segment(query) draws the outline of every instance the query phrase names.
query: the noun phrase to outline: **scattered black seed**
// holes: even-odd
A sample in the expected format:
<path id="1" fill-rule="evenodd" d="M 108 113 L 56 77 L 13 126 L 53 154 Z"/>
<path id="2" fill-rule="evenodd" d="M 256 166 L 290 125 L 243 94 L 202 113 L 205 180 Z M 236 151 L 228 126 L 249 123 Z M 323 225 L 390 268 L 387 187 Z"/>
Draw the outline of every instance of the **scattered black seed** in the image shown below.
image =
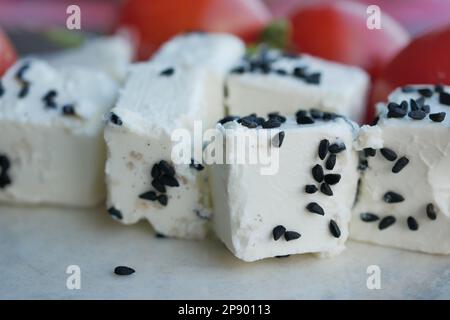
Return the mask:
<path id="1" fill-rule="evenodd" d="M 320 205 L 315 202 L 312 202 L 308 204 L 306 208 L 308 208 L 306 209 L 312 213 L 315 213 L 320 215 L 324 215 L 325 213 L 323 209 Z"/>
<path id="2" fill-rule="evenodd" d="M 387 191 L 383 197 L 383 198 L 386 203 L 397 203 L 402 202 L 405 200 L 403 196 L 397 193 L 392 191 Z"/>
<path id="3" fill-rule="evenodd" d="M 138 196 L 140 197 L 138 198 L 146 200 L 153 201 L 157 200 L 157 194 L 153 191 L 149 191 L 144 193 Z"/>
<path id="4" fill-rule="evenodd" d="M 379 117 L 378 116 L 374 118 L 370 125 L 373 126 L 377 125 L 379 120 Z"/>
<path id="5" fill-rule="evenodd" d="M 114 269 L 114 273 L 121 276 L 125 276 L 130 275 L 136 272 L 135 271 L 133 268 L 132 268 L 125 266 L 118 266 Z"/>
<path id="6" fill-rule="evenodd" d="M 311 117 L 307 116 L 298 116 L 296 119 L 297 123 L 300 124 L 313 124 L 315 121 Z"/>
<path id="7" fill-rule="evenodd" d="M 29 63 L 25 63 L 25 64 L 21 66 L 18 70 L 16 74 L 16 78 L 19 80 L 23 81 L 24 80 L 23 76 L 24 78 L 24 73 L 30 68 L 30 64 Z"/>
<path id="8" fill-rule="evenodd" d="M 164 206 L 166 206 L 168 202 L 168 197 L 166 195 L 160 194 L 162 195 L 158 195 L 157 199 L 160 204 Z"/>
<path id="9" fill-rule="evenodd" d="M 324 160 L 328 152 L 329 142 L 327 139 L 324 139 L 320 141 L 319 145 L 318 154 L 320 159 L 323 160 Z"/>
<path id="10" fill-rule="evenodd" d="M 64 105 L 62 108 L 62 111 L 63 115 L 70 116 L 76 115 L 75 114 L 75 109 L 73 105 L 69 104 L 68 105 Z"/>
<path id="11" fill-rule="evenodd" d="M 397 154 L 392 150 L 388 148 L 381 148 L 380 151 L 384 158 L 388 160 L 389 161 L 393 161 L 397 159 Z"/>
<path id="12" fill-rule="evenodd" d="M 400 158 L 399 158 L 393 167 L 392 170 L 393 173 L 397 173 L 401 171 L 404 167 L 408 165 L 409 161 L 409 159 L 404 156 Z"/>
<path id="13" fill-rule="evenodd" d="M 284 140 L 285 134 L 284 130 L 275 135 L 272 141 L 272 146 L 280 148 Z"/>
<path id="14" fill-rule="evenodd" d="M 8 174 L 3 172 L 0 176 L 0 189 L 3 189 L 12 183 L 12 182 Z"/>
<path id="15" fill-rule="evenodd" d="M 376 150 L 372 148 L 365 148 L 364 150 L 363 148 L 364 154 L 367 157 L 374 157 L 376 154 Z"/>
<path id="16" fill-rule="evenodd" d="M 339 116 L 341 115 L 335 113 L 329 112 L 324 112 L 323 114 L 323 118 L 321 118 L 325 121 L 334 120 L 342 116 Z"/>
<path id="17" fill-rule="evenodd" d="M 245 126 L 249 128 L 255 128 L 259 125 L 252 119 L 246 118 L 242 118 L 240 123 L 244 126 Z"/>
<path id="18" fill-rule="evenodd" d="M 311 109 L 310 112 L 311 117 L 315 119 L 319 119 L 323 118 L 323 112 L 317 109 Z"/>
<path id="19" fill-rule="evenodd" d="M 318 189 L 317 188 L 315 185 L 306 185 L 305 188 L 305 192 L 309 194 L 313 194 L 313 193 L 317 192 Z"/>
<path id="20" fill-rule="evenodd" d="M 295 115 L 296 115 L 297 119 L 299 117 L 303 117 L 307 116 L 308 112 L 305 110 L 298 110 Z"/>
<path id="21" fill-rule="evenodd" d="M 346 150 L 346 145 L 343 143 L 333 143 L 335 144 L 331 144 L 328 149 L 330 153 L 336 154 L 341 152 L 345 150 Z"/>
<path id="22" fill-rule="evenodd" d="M 389 110 L 387 116 L 389 118 L 402 118 L 406 116 L 407 112 L 407 111 L 399 107 L 398 108 L 394 108 Z"/>
<path id="23" fill-rule="evenodd" d="M 30 84 L 29 82 L 25 81 L 23 81 L 22 84 L 22 86 L 19 92 L 18 97 L 19 98 L 23 98 L 27 96 L 29 92 Z"/>
<path id="24" fill-rule="evenodd" d="M 157 232 L 155 233 L 155 237 L 160 239 L 167 238 L 167 236 L 161 233 Z"/>
<path id="25" fill-rule="evenodd" d="M 306 69 L 308 68 L 304 67 L 295 67 L 293 70 L 293 75 L 296 77 L 304 79 L 302 78 L 304 78 L 306 74 Z"/>
<path id="26" fill-rule="evenodd" d="M 405 100 L 403 100 L 400 104 L 400 108 L 405 111 L 408 111 L 408 102 Z"/>
<path id="27" fill-rule="evenodd" d="M 438 113 L 434 113 L 429 115 L 429 117 L 432 121 L 437 122 L 441 122 L 445 119 L 446 115 L 446 113 L 444 112 L 440 112 Z"/>
<path id="28" fill-rule="evenodd" d="M 273 235 L 273 239 L 276 241 L 282 237 L 285 233 L 286 232 L 286 228 L 284 226 L 280 225 L 279 225 L 275 227 L 272 232 Z"/>
<path id="29" fill-rule="evenodd" d="M 164 185 L 172 187 L 178 187 L 179 185 L 178 181 L 172 176 L 167 175 L 163 175 L 160 179 L 160 180 Z"/>
<path id="30" fill-rule="evenodd" d="M 158 164 L 154 164 L 151 170 L 151 176 L 154 178 L 159 178 L 161 175 L 162 174 Z"/>
<path id="31" fill-rule="evenodd" d="M 322 182 L 324 178 L 324 174 L 322 166 L 320 164 L 316 164 L 312 169 L 312 175 L 315 180 L 320 183 L 321 182 Z"/>
<path id="32" fill-rule="evenodd" d="M 414 217 L 410 216 L 407 219 L 407 224 L 410 230 L 414 231 L 418 230 L 419 226 L 417 221 Z"/>
<path id="33" fill-rule="evenodd" d="M 367 169 L 369 165 L 368 166 L 368 161 L 365 159 L 360 159 L 358 166 L 358 170 L 363 171 Z"/>
<path id="34" fill-rule="evenodd" d="M 441 92 L 439 95 L 439 101 L 440 103 L 445 105 L 450 106 L 450 94 L 446 92 Z"/>
<path id="35" fill-rule="evenodd" d="M 419 107 L 414 99 L 410 99 L 410 105 L 411 111 L 418 111 L 419 109 Z"/>
<path id="36" fill-rule="evenodd" d="M 165 69 L 162 71 L 160 73 L 161 76 L 170 76 L 174 74 L 175 70 L 174 68 L 170 67 L 166 69 Z"/>
<path id="37" fill-rule="evenodd" d="M 340 179 L 341 179 L 341 175 L 339 174 L 326 174 L 324 177 L 325 182 L 330 185 L 334 185 L 338 183 L 339 183 Z"/>
<path id="38" fill-rule="evenodd" d="M 422 108 L 424 106 L 425 102 L 425 97 L 421 97 L 417 99 L 416 98 L 415 102 L 418 108 Z"/>
<path id="39" fill-rule="evenodd" d="M 434 87 L 434 91 L 439 93 L 444 92 L 444 85 L 442 84 L 436 84 Z"/>
<path id="40" fill-rule="evenodd" d="M 238 74 L 242 74 L 246 71 L 244 66 L 238 66 L 231 70 L 231 73 Z"/>
<path id="41" fill-rule="evenodd" d="M 274 118 L 270 118 L 262 124 L 262 127 L 267 129 L 272 128 L 276 128 L 280 127 L 282 123 L 278 119 Z"/>
<path id="42" fill-rule="evenodd" d="M 159 179 L 159 178 L 157 179 L 153 179 L 151 183 L 154 188 L 158 191 L 162 193 L 164 193 L 166 192 L 166 188 L 164 184 Z"/>
<path id="43" fill-rule="evenodd" d="M 5 91 L 4 87 L 3 87 L 1 79 L 0 80 L 0 97 L 2 97 Z"/>
<path id="44" fill-rule="evenodd" d="M 409 117 L 415 120 L 422 120 L 426 117 L 426 113 L 422 110 L 417 110 L 415 111 L 410 111 L 408 114 Z"/>
<path id="45" fill-rule="evenodd" d="M 286 70 L 282 69 L 276 69 L 273 71 L 279 75 L 284 76 L 288 74 Z"/>
<path id="46" fill-rule="evenodd" d="M 329 229 L 331 233 L 335 238 L 339 238 L 341 236 L 341 232 L 336 222 L 335 221 L 331 219 L 329 225 Z"/>
<path id="47" fill-rule="evenodd" d="M 235 116 L 229 115 L 231 116 L 227 116 L 217 122 L 221 124 L 222 124 L 222 125 L 228 122 L 229 122 L 239 119 L 239 116 Z"/>
<path id="48" fill-rule="evenodd" d="M 332 196 L 333 194 L 333 192 L 330 186 L 326 183 L 322 183 L 320 187 L 320 191 L 324 194 L 328 196 Z"/>
<path id="49" fill-rule="evenodd" d="M 10 168 L 10 161 L 8 157 L 6 155 L 0 154 L 0 167 L 4 173 L 6 171 Z"/>
<path id="50" fill-rule="evenodd" d="M 387 108 L 390 112 L 392 110 L 399 109 L 400 107 L 400 105 L 395 102 L 390 102 L 387 104 Z"/>
<path id="51" fill-rule="evenodd" d="M 329 170 L 333 170 L 335 166 L 336 162 L 336 154 L 330 154 L 327 159 L 325 165 L 326 169 Z"/>
<path id="52" fill-rule="evenodd" d="M 282 123 L 286 122 L 286 117 L 281 115 L 277 112 L 273 112 L 268 114 L 269 120 L 270 118 L 274 118 L 276 119 Z"/>
<path id="53" fill-rule="evenodd" d="M 120 117 L 116 114 L 112 112 L 110 114 L 110 119 L 111 123 L 115 124 L 116 125 L 121 126 L 123 123 Z"/>
<path id="54" fill-rule="evenodd" d="M 276 258 L 287 258 L 291 256 L 288 254 L 286 255 L 278 255 L 274 257 Z"/>
<path id="55" fill-rule="evenodd" d="M 430 106 L 428 105 L 423 105 L 421 108 L 422 111 L 426 113 L 425 114 L 431 113 L 430 112 Z"/>
<path id="56" fill-rule="evenodd" d="M 417 90 L 419 93 L 421 95 L 428 98 L 429 96 L 430 98 L 433 94 L 433 91 L 431 89 L 427 88 L 422 88 Z"/>
<path id="57" fill-rule="evenodd" d="M 402 92 L 407 93 L 411 93 L 416 91 L 417 90 L 413 87 L 409 86 L 405 86 L 401 88 Z"/>
<path id="58" fill-rule="evenodd" d="M 159 163 L 159 168 L 163 174 L 165 174 L 169 176 L 173 176 L 175 175 L 175 171 L 173 167 L 166 161 L 165 160 L 161 160 Z"/>
<path id="59" fill-rule="evenodd" d="M 194 170 L 200 171 L 204 170 L 205 167 L 201 164 L 195 162 L 194 159 L 191 159 L 190 167 L 196 169 Z"/>
<path id="60" fill-rule="evenodd" d="M 301 237 L 301 234 L 297 232 L 293 231 L 286 231 L 284 234 L 285 240 L 288 241 L 295 240 Z"/>
<path id="61" fill-rule="evenodd" d="M 431 203 L 429 203 L 426 207 L 426 213 L 429 219 L 434 220 L 436 220 L 437 216 L 436 211 L 433 204 Z"/>
<path id="62" fill-rule="evenodd" d="M 313 74 L 306 75 L 305 78 L 304 77 L 306 83 L 313 84 L 320 84 L 321 78 L 321 73 L 311 73 Z"/>
<path id="63" fill-rule="evenodd" d="M 123 218 L 121 211 L 120 211 L 114 207 L 111 207 L 107 210 L 110 215 L 120 220 Z"/>
<path id="64" fill-rule="evenodd" d="M 365 222 L 373 222 L 379 220 L 379 217 L 376 215 L 372 213 L 361 213 L 360 216 L 361 220 Z"/>
<path id="65" fill-rule="evenodd" d="M 396 218 L 393 216 L 389 216 L 385 217 L 380 221 L 378 226 L 379 230 L 383 230 L 394 224 L 396 222 Z"/>

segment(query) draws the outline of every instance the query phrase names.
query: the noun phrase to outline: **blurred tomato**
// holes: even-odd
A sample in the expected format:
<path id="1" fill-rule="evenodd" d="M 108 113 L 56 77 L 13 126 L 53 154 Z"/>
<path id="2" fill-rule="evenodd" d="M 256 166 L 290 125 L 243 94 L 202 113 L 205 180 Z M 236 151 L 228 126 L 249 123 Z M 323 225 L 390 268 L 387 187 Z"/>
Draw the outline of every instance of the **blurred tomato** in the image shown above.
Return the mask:
<path id="1" fill-rule="evenodd" d="M 292 33 L 294 45 L 300 52 L 305 52 L 331 60 L 364 68 L 374 77 L 378 76 L 384 64 L 388 62 L 395 54 L 409 42 L 409 35 L 399 24 L 382 11 L 381 16 L 381 29 L 368 30 L 367 23 L 368 15 L 366 11 L 368 7 L 355 2 L 345 1 L 315 1 L 299 7 L 290 14 L 293 28 Z"/>
<path id="2" fill-rule="evenodd" d="M 16 54 L 14 49 L 11 43 L 4 32 L 0 29 L 0 76 L 15 62 L 16 58 Z"/>
<path id="3" fill-rule="evenodd" d="M 139 59 L 146 59 L 164 42 L 173 36 L 181 32 L 197 30 L 206 31 L 228 32 L 239 36 L 247 41 L 256 41 L 263 28 L 270 19 L 270 13 L 260 0 L 144 0 L 127 0 L 122 8 L 119 20 L 119 27 L 127 27 L 136 32 L 139 43 Z"/>

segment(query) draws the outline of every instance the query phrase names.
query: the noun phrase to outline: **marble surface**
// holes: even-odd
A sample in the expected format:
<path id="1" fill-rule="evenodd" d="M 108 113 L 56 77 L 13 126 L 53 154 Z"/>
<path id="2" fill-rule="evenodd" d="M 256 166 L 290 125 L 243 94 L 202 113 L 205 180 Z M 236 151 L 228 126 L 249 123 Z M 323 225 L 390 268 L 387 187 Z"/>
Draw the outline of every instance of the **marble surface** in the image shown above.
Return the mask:
<path id="1" fill-rule="evenodd" d="M 320 259 L 310 255 L 296 256 L 280 259 L 269 259 L 253 263 L 246 263 L 235 258 L 218 240 L 202 241 L 188 241 L 156 238 L 149 224 L 144 222 L 131 226 L 124 226 L 110 219 L 103 209 L 84 210 L 53 208 L 34 208 L 0 207 L 0 299 L 220 299 L 412 299 L 450 299 L 450 257 L 423 254 L 353 242 L 348 242 L 348 249 L 340 256 L 330 259 Z M 78 265 L 81 270 L 81 290 L 66 289 L 66 268 L 70 265 Z M 381 289 L 369 290 L 365 284 L 369 276 L 366 272 L 369 265 L 378 265 L 381 271 Z M 136 269 L 136 273 L 127 277 L 119 277 L 112 273 L 116 265 L 127 265 Z"/>

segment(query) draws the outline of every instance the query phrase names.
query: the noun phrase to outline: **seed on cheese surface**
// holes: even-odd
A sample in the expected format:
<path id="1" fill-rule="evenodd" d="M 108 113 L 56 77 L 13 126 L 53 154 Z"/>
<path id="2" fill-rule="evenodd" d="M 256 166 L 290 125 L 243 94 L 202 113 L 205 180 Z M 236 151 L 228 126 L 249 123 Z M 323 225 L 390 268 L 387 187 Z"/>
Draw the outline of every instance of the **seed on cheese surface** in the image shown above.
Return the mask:
<path id="1" fill-rule="evenodd" d="M 409 159 L 404 156 L 400 158 L 399 158 L 392 168 L 392 172 L 394 173 L 398 173 L 399 172 L 408 165 L 409 161 Z"/>
<path id="2" fill-rule="evenodd" d="M 374 126 L 378 124 L 380 118 L 378 117 L 380 116 L 376 116 L 372 122 L 371 121 L 370 126 Z"/>
<path id="3" fill-rule="evenodd" d="M 29 92 L 30 87 L 30 83 L 26 81 L 23 81 L 22 84 L 21 89 L 20 89 L 18 94 L 18 98 L 23 98 L 27 96 Z"/>
<path id="4" fill-rule="evenodd" d="M 300 66 L 299 67 L 295 67 L 293 70 L 293 76 L 299 78 L 303 79 L 305 77 L 306 73 L 306 67 Z"/>
<path id="5" fill-rule="evenodd" d="M 163 173 L 170 176 L 174 176 L 175 174 L 175 170 L 167 161 L 163 160 L 162 159 L 159 163 L 159 168 L 161 171 Z"/>
<path id="6" fill-rule="evenodd" d="M 175 73 L 175 69 L 171 67 L 168 68 L 163 70 L 160 73 L 161 76 L 170 76 L 174 74 Z"/>
<path id="7" fill-rule="evenodd" d="M 280 127 L 282 123 L 278 119 L 274 118 L 270 118 L 262 124 L 262 127 L 265 128 L 269 129 L 270 128 L 276 128 Z"/>
<path id="8" fill-rule="evenodd" d="M 301 236 L 301 234 L 297 232 L 293 231 L 286 231 L 284 234 L 285 240 L 288 241 L 299 239 Z"/>
<path id="9" fill-rule="evenodd" d="M 324 160 L 328 152 L 329 142 L 327 139 L 324 139 L 320 141 L 319 145 L 318 154 L 320 159 L 323 160 Z"/>
<path id="10" fill-rule="evenodd" d="M 0 80 L 0 97 L 2 97 L 5 91 L 4 87 L 3 87 L 1 79 Z"/>
<path id="11" fill-rule="evenodd" d="M 275 135 L 272 140 L 272 144 L 275 148 L 276 147 L 280 148 L 284 140 L 285 134 L 284 130 Z"/>
<path id="12" fill-rule="evenodd" d="M 155 237 L 159 239 L 164 239 L 168 237 L 164 234 L 159 232 L 156 232 L 155 235 Z"/>
<path id="13" fill-rule="evenodd" d="M 295 115 L 297 118 L 302 117 L 303 117 L 307 116 L 308 112 L 305 110 L 298 110 Z"/>
<path id="14" fill-rule="evenodd" d="M 335 168 L 336 160 L 336 154 L 330 154 L 327 159 L 325 165 L 326 169 L 329 170 L 333 170 L 334 166 Z"/>
<path id="15" fill-rule="evenodd" d="M 330 186 L 326 183 L 322 183 L 320 187 L 320 191 L 324 194 L 328 196 L 332 196 L 333 194 L 333 192 Z"/>
<path id="16" fill-rule="evenodd" d="M 383 230 L 389 227 L 395 223 L 396 222 L 396 218 L 393 216 L 388 216 L 386 217 L 385 217 L 380 221 L 378 226 L 379 230 Z"/>
<path id="17" fill-rule="evenodd" d="M 130 275 L 136 272 L 135 271 L 133 268 L 132 268 L 125 266 L 118 266 L 114 269 L 114 273 L 121 276 L 125 276 Z"/>
<path id="18" fill-rule="evenodd" d="M 108 212 L 111 216 L 116 218 L 120 220 L 123 218 L 122 214 L 119 210 L 114 207 L 111 207 L 107 210 Z"/>
<path id="19" fill-rule="evenodd" d="M 6 172 L 10 167 L 10 162 L 9 158 L 5 155 L 4 154 L 0 154 L 0 169 L 2 169 L 2 172 Z"/>
<path id="20" fill-rule="evenodd" d="M 281 258 L 279 259 L 286 258 L 290 257 L 290 255 L 288 254 L 286 255 L 278 255 L 274 257 L 277 258 Z"/>
<path id="21" fill-rule="evenodd" d="M 205 167 L 201 164 L 194 161 L 196 160 L 192 159 L 191 160 L 190 167 L 198 171 L 200 171 L 204 170 Z"/>
<path id="22" fill-rule="evenodd" d="M 346 150 L 346 145 L 343 143 L 333 143 L 335 144 L 331 144 L 328 149 L 330 153 L 336 154 L 341 152 L 345 150 Z"/>
<path id="23" fill-rule="evenodd" d="M 434 87 L 434 91 L 439 93 L 444 92 L 444 85 L 442 84 L 436 84 Z"/>
<path id="24" fill-rule="evenodd" d="M 364 155 L 367 157 L 374 157 L 376 154 L 376 150 L 372 148 L 364 148 L 363 151 L 364 151 Z"/>
<path id="25" fill-rule="evenodd" d="M 164 185 L 172 187 L 178 187 L 179 185 L 178 181 L 172 176 L 166 175 L 164 175 L 160 177 L 160 180 Z"/>
<path id="26" fill-rule="evenodd" d="M 279 225 L 275 227 L 272 232 L 273 235 L 273 239 L 276 241 L 282 237 L 285 233 L 286 232 L 286 228 L 284 226 L 280 225 Z"/>
<path id="27" fill-rule="evenodd" d="M 311 117 L 315 119 L 319 119 L 323 118 L 323 112 L 317 109 L 311 109 L 310 112 Z"/>
<path id="28" fill-rule="evenodd" d="M 151 185 L 158 191 L 164 193 L 166 192 L 166 188 L 165 186 L 159 178 L 152 180 Z"/>
<path id="29" fill-rule="evenodd" d="M 397 159 L 397 154 L 392 150 L 388 148 L 381 148 L 380 151 L 384 158 L 389 161 L 393 161 Z"/>
<path id="30" fill-rule="evenodd" d="M 365 159 L 360 159 L 358 166 L 358 170 L 363 171 L 367 169 L 369 165 L 368 166 L 368 161 Z"/>
<path id="31" fill-rule="evenodd" d="M 406 116 L 407 112 L 407 111 L 402 109 L 399 107 L 400 108 L 396 108 L 390 109 L 387 115 L 388 118 L 402 118 Z"/>
<path id="32" fill-rule="evenodd" d="M 427 88 L 422 88 L 417 90 L 419 93 L 421 95 L 428 98 L 429 96 L 430 98 L 433 94 L 433 91 L 431 89 Z"/>
<path id="33" fill-rule="evenodd" d="M 320 164 L 316 164 L 312 169 L 312 175 L 315 180 L 320 183 L 321 182 L 322 182 L 324 178 L 324 174 L 322 166 Z"/>
<path id="34" fill-rule="evenodd" d="M 437 216 L 436 211 L 433 204 L 431 203 L 429 203 L 426 207 L 426 213 L 429 219 L 434 220 L 436 220 Z"/>
<path id="35" fill-rule="evenodd" d="M 42 100 L 44 101 L 47 108 L 51 108 L 53 109 L 57 107 L 57 106 L 54 100 L 56 98 L 57 94 L 56 90 L 50 90 L 43 96 Z"/>
<path id="36" fill-rule="evenodd" d="M 285 123 L 286 121 L 286 117 L 281 115 L 277 112 L 271 112 L 273 113 L 269 113 L 268 116 L 269 119 L 273 118 L 276 119 L 282 123 Z"/>
<path id="37" fill-rule="evenodd" d="M 446 115 L 446 113 L 444 112 L 440 112 L 438 113 L 434 113 L 429 115 L 429 117 L 432 121 L 437 122 L 441 122 L 445 119 Z"/>
<path id="38" fill-rule="evenodd" d="M 416 110 L 414 111 L 410 111 L 408 114 L 409 117 L 415 120 L 422 120 L 426 117 L 426 113 L 422 110 Z"/>
<path id="39" fill-rule="evenodd" d="M 379 217 L 376 215 L 372 213 L 367 212 L 365 213 L 361 213 L 360 216 L 361 220 L 365 222 L 373 222 L 379 220 Z"/>
<path id="40" fill-rule="evenodd" d="M 159 178 L 161 175 L 162 174 L 158 164 L 154 164 L 151 170 L 151 176 L 154 178 Z"/>
<path id="41" fill-rule="evenodd" d="M 313 124 L 315 122 L 311 117 L 307 116 L 297 116 L 297 119 L 296 117 L 297 124 Z"/>
<path id="42" fill-rule="evenodd" d="M 414 231 L 418 230 L 419 226 L 417 221 L 414 217 L 410 216 L 407 219 L 407 224 L 409 229 L 413 231 Z"/>
<path id="43" fill-rule="evenodd" d="M 324 112 L 323 115 L 322 120 L 327 121 L 334 120 L 342 116 L 339 116 L 341 115 L 331 112 Z"/>
<path id="44" fill-rule="evenodd" d="M 116 114 L 112 112 L 111 112 L 109 117 L 111 122 L 112 123 L 118 126 L 120 126 L 124 123 L 123 122 L 120 117 Z"/>
<path id="45" fill-rule="evenodd" d="M 450 94 L 446 92 L 441 92 L 439 95 L 439 101 L 440 103 L 445 105 L 450 106 Z"/>
<path id="46" fill-rule="evenodd" d="M 306 208 L 308 208 L 306 209 L 312 213 L 315 213 L 320 215 L 324 215 L 325 213 L 323 209 L 320 205 L 315 202 L 312 202 L 308 204 Z"/>
<path id="47" fill-rule="evenodd" d="M 0 176 L 0 189 L 3 189 L 11 184 L 12 184 L 11 178 L 9 177 L 7 173 L 2 173 Z"/>
<path id="48" fill-rule="evenodd" d="M 28 63 L 23 64 L 18 70 L 16 74 L 16 78 L 21 81 L 24 81 L 24 75 L 26 71 L 30 68 L 30 63 L 26 62 Z"/>
<path id="49" fill-rule="evenodd" d="M 431 109 L 430 105 L 423 105 L 421 108 L 421 109 L 425 114 L 429 114 L 431 110 Z"/>
<path id="50" fill-rule="evenodd" d="M 160 195 L 158 195 L 157 199 L 160 204 L 164 206 L 166 206 L 168 202 L 168 197 L 166 195 L 162 194 Z"/>
<path id="51" fill-rule="evenodd" d="M 254 128 L 258 127 L 258 124 L 252 119 L 246 118 L 242 118 L 241 124 L 246 127 L 250 128 Z"/>
<path id="52" fill-rule="evenodd" d="M 420 108 L 417 103 L 416 100 L 412 99 L 410 99 L 410 105 L 411 111 L 418 111 Z"/>
<path id="53" fill-rule="evenodd" d="M 392 191 L 389 191 L 384 194 L 383 198 L 386 203 L 397 203 L 402 202 L 405 200 L 403 196 L 397 193 Z"/>
<path id="54" fill-rule="evenodd" d="M 238 66 L 231 70 L 231 73 L 236 74 L 241 74 L 245 73 L 246 70 L 244 66 Z"/>
<path id="55" fill-rule="evenodd" d="M 157 194 L 153 191 L 149 191 L 144 193 L 140 195 L 139 194 L 139 198 L 146 200 L 154 201 L 157 200 Z"/>
<path id="56" fill-rule="evenodd" d="M 279 75 L 284 76 L 288 74 L 286 70 L 282 69 L 276 69 L 273 71 Z"/>
<path id="57" fill-rule="evenodd" d="M 217 122 L 223 125 L 224 124 L 232 121 L 237 120 L 241 117 L 238 116 L 234 116 L 230 115 L 231 116 L 227 116 Z"/>
<path id="58" fill-rule="evenodd" d="M 341 179 L 341 175 L 339 174 L 326 174 L 324 177 L 325 182 L 330 185 L 334 185 L 338 183 L 339 183 L 340 179 Z"/>
<path id="59" fill-rule="evenodd" d="M 70 116 L 76 115 L 75 114 L 75 109 L 73 105 L 71 104 L 67 104 L 62 107 L 62 111 L 63 115 Z"/>
<path id="60" fill-rule="evenodd" d="M 318 189 L 317 188 L 315 185 L 306 185 L 305 188 L 305 192 L 309 194 L 313 194 L 313 193 L 317 192 Z"/>
<path id="61" fill-rule="evenodd" d="M 311 73 L 313 74 L 306 75 L 304 78 L 306 83 L 313 84 L 320 84 L 321 78 L 321 73 Z"/>
<path id="62" fill-rule="evenodd" d="M 329 229 L 331 233 L 335 238 L 339 238 L 341 236 L 341 232 L 340 229 L 335 221 L 331 219 L 329 225 Z"/>

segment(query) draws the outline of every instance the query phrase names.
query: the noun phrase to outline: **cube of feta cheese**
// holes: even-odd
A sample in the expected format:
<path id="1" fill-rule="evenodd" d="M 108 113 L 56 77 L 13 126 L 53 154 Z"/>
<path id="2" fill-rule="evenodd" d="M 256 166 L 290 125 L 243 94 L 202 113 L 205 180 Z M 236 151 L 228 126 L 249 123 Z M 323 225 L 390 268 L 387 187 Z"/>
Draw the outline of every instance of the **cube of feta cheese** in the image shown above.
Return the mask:
<path id="1" fill-rule="evenodd" d="M 328 61 L 305 54 L 298 56 L 284 55 L 276 51 L 261 50 L 253 56 L 247 57 L 232 71 L 227 81 L 227 89 L 228 97 L 226 102 L 229 114 L 242 116 L 255 112 L 259 114 L 266 114 L 270 112 L 277 111 L 287 114 L 294 114 L 298 108 L 313 108 L 343 114 L 355 121 L 360 121 L 364 118 L 365 103 L 369 82 L 369 76 L 361 69 Z"/>
<path id="2" fill-rule="evenodd" d="M 365 154 L 361 164 L 362 173 L 358 198 L 353 213 L 350 236 L 355 239 L 390 246 L 432 253 L 450 254 L 450 118 L 447 114 L 450 110 L 450 87 L 421 85 L 404 87 L 393 92 L 389 97 L 389 103 L 379 105 L 379 118 L 377 126 L 363 126 L 356 146 Z"/>
<path id="3" fill-rule="evenodd" d="M 106 169 L 108 189 L 108 212 L 123 223 L 128 224 L 134 223 L 141 219 L 147 219 L 158 233 L 168 236 L 197 239 L 204 238 L 208 233 L 208 219 L 210 212 L 205 170 L 199 163 L 201 159 L 184 162 L 174 160 L 173 149 L 181 144 L 191 144 L 196 120 L 205 129 L 223 115 L 223 85 L 225 76 L 233 64 L 238 61 L 244 50 L 243 42 L 232 36 L 219 34 L 189 34 L 177 37 L 166 44 L 151 62 L 134 65 L 105 131 L 105 137 L 109 151 Z M 184 129 L 190 140 L 178 141 L 172 140 L 172 134 L 178 129 Z M 175 51 L 168 50 L 173 47 Z"/>
<path id="4" fill-rule="evenodd" d="M 3 164 L 0 174 L 0 202 L 7 202 L 32 204 L 45 203 L 72 206 L 93 206 L 99 204 L 105 198 L 104 175 L 104 165 L 106 152 L 102 135 L 104 123 L 103 116 L 112 106 L 115 101 L 118 89 L 115 82 L 103 73 L 80 68 L 65 68 L 55 69 L 42 61 L 36 60 L 18 61 L 5 75 L 1 81 L 0 100 L 0 160 Z"/>
<path id="5" fill-rule="evenodd" d="M 205 149 L 205 158 L 210 163 L 212 150 L 224 143 L 225 164 L 213 164 L 210 168 L 210 182 L 214 208 L 213 223 L 217 235 L 238 258 L 249 262 L 270 257 L 304 253 L 317 253 L 323 255 L 335 255 L 342 251 L 348 235 L 348 227 L 358 179 L 357 168 L 358 163 L 357 154 L 351 147 L 357 132 L 357 125 L 343 117 L 327 114 L 315 114 L 315 120 L 305 111 L 299 111 L 297 118 L 289 117 L 281 124 L 285 118 L 272 114 L 268 121 L 253 115 L 237 120 L 226 119 L 217 128 L 222 139 L 217 139 Z M 238 162 L 238 150 L 247 150 L 246 162 Z M 251 154 L 261 154 L 259 161 L 250 161 Z M 240 137 L 241 141 L 253 141 L 241 146 L 237 142 Z M 269 161 L 261 155 L 272 153 Z M 258 134 L 256 143 L 252 135 Z M 264 172 L 269 167 L 277 169 Z"/>

